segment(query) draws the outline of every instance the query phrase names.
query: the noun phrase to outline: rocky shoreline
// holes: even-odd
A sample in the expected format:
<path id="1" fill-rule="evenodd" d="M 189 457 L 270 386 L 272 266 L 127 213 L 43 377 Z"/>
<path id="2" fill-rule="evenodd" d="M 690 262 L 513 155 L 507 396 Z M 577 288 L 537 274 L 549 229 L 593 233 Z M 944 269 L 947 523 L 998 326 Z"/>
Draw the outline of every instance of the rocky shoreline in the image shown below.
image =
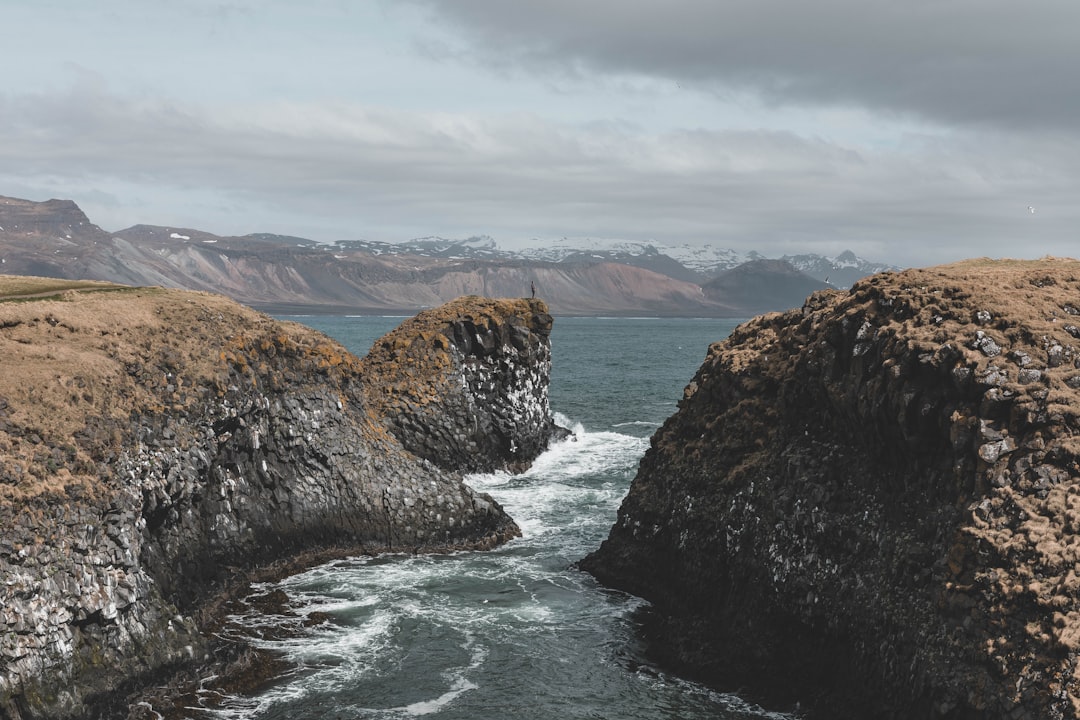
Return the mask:
<path id="1" fill-rule="evenodd" d="M 5 361 L 0 390 L 0 525 L 7 528 L 1 541 L 0 719 L 115 716 L 118 695 L 206 660 L 215 653 L 204 632 L 214 613 L 206 607 L 258 573 L 275 573 L 339 555 L 384 552 L 429 552 L 492 547 L 520 533 L 495 501 L 460 482 L 463 470 L 478 469 L 525 467 L 557 434 L 547 401 L 550 317 L 542 301 L 465 298 L 424 313 L 415 328 L 388 335 L 378 360 L 361 361 L 321 334 L 295 324 L 279 322 L 218 296 L 153 288 L 81 289 L 0 304 L 0 349 Z M 452 444 L 474 437 L 477 423 L 497 445 L 476 444 L 463 459 Z M 403 404 L 407 388 L 426 391 Z M 464 344 L 461 327 L 473 330 Z"/>
<path id="2" fill-rule="evenodd" d="M 656 610 L 649 636 L 654 654 L 694 675 L 730 688 L 741 687 L 780 707 L 798 702 L 809 718 L 1043 719 L 1080 717 L 1080 443 L 1080 262 L 1047 258 L 1041 261 L 971 261 L 955 265 L 872 276 L 845 292 L 816 292 L 801 309 L 755 318 L 712 347 L 672 418 L 656 433 L 606 542 L 580 565 L 605 583 L 650 599 Z"/>

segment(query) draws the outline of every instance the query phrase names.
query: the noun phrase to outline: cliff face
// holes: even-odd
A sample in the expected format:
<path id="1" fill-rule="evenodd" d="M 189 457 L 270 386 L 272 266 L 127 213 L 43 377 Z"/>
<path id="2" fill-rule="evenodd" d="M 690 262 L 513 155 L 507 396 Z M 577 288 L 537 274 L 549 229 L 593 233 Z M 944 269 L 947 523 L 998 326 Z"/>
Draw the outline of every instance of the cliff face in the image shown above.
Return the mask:
<path id="1" fill-rule="evenodd" d="M 377 374 L 380 381 L 369 384 L 368 401 L 405 448 L 419 456 L 453 469 L 476 471 L 512 470 L 523 471 L 544 450 L 551 438 L 564 432 L 553 423 L 548 397 L 548 381 L 551 363 L 549 337 L 553 320 L 540 300 L 494 301 L 467 296 L 407 321 L 376 343 L 364 361 L 366 371 Z"/>
<path id="2" fill-rule="evenodd" d="M 654 633 L 654 651 L 696 674 L 758 691 L 776 702 L 801 700 L 815 718 L 1075 718 L 1080 716 L 1080 584 L 1076 572 L 1080 551 L 1080 263 L 1066 259 L 1034 262 L 984 261 L 871 277 L 844 293 L 826 291 L 812 296 L 801 310 L 755 318 L 712 347 L 675 414 L 655 435 L 606 543 L 581 563 L 601 580 L 653 600 L 661 619 Z"/>
<path id="3" fill-rule="evenodd" d="M 73 291 L 49 298 L 0 303 L 0 528 L 0 718 L 80 716 L 110 695 L 159 677 L 169 668 L 203 657 L 208 645 L 194 619 L 201 604 L 244 572 L 295 558 L 388 551 L 420 552 L 490 547 L 519 534 L 515 524 L 492 499 L 463 485 L 459 471 L 510 465 L 477 445 L 472 466 L 453 444 L 473 429 L 453 426 L 463 415 L 441 421 L 439 441 L 447 443 L 445 462 L 436 441 L 424 442 L 425 458 L 410 452 L 395 435 L 396 394 L 409 388 L 393 358 L 366 364 L 314 330 L 268 318 L 217 296 L 176 291 L 130 289 Z M 531 354 L 490 347 L 482 358 L 453 344 L 398 331 L 392 340 L 411 349 L 404 362 L 424 370 L 433 388 L 460 388 L 455 397 L 498 417 L 508 435 L 528 439 L 514 460 L 527 463 L 545 447 L 551 428 L 546 391 L 547 340 L 542 302 L 470 300 L 431 312 L 443 323 L 465 322 L 482 314 L 497 326 L 512 326 Z M 473 398 L 469 369 L 496 355 L 508 375 L 538 383 L 526 393 L 504 385 Z"/>

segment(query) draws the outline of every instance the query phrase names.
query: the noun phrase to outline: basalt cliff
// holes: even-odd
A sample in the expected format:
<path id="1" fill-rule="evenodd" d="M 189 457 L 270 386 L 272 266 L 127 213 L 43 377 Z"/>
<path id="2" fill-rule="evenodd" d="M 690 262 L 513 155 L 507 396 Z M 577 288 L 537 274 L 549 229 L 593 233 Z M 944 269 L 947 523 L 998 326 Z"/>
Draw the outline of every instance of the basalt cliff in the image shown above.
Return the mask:
<path id="1" fill-rule="evenodd" d="M 462 471 L 526 467 L 555 434 L 547 399 L 550 316 L 541 300 L 461 299 L 422 314 L 379 341 L 372 359 L 362 361 L 314 330 L 270 318 L 213 294 L 0 276 L 0 638 L 0 719 L 124 716 L 126 694 L 214 653 L 205 631 L 208 603 L 246 579 L 334 556 L 391 551 L 410 553 L 489 548 L 520 533 L 514 523 L 491 498 L 462 483 Z"/>
<path id="2" fill-rule="evenodd" d="M 701 677 L 750 691 L 777 705 L 798 703 L 810 718 L 1080 718 L 1080 261 L 1048 259 L 1029 262 L 985 260 L 870 277 L 846 292 L 826 291 L 813 294 L 801 309 L 757 317 L 712 347 L 675 413 L 655 435 L 607 541 L 581 565 L 603 581 L 650 599 L 657 615 L 647 625 L 654 653 Z"/>

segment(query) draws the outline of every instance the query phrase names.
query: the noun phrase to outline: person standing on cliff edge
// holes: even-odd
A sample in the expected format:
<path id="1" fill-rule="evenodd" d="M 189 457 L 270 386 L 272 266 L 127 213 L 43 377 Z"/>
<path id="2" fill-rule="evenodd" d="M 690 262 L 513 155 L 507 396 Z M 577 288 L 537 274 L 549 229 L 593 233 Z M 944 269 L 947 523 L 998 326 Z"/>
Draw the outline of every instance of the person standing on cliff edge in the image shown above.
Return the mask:
<path id="1" fill-rule="evenodd" d="M 536 297 L 536 293 L 535 282 L 531 280 L 530 284 L 531 288 L 531 297 L 534 298 Z"/>

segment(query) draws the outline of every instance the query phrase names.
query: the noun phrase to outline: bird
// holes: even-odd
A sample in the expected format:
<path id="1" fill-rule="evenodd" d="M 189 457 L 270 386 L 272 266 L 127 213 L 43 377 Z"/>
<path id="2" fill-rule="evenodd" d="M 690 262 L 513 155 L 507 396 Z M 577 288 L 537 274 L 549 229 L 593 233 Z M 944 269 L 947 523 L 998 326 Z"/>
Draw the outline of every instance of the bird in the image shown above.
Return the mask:
<path id="1" fill-rule="evenodd" d="M 1033 206 L 1028 206 L 1029 213 L 1034 214 L 1035 212 L 1035 210 Z"/>

